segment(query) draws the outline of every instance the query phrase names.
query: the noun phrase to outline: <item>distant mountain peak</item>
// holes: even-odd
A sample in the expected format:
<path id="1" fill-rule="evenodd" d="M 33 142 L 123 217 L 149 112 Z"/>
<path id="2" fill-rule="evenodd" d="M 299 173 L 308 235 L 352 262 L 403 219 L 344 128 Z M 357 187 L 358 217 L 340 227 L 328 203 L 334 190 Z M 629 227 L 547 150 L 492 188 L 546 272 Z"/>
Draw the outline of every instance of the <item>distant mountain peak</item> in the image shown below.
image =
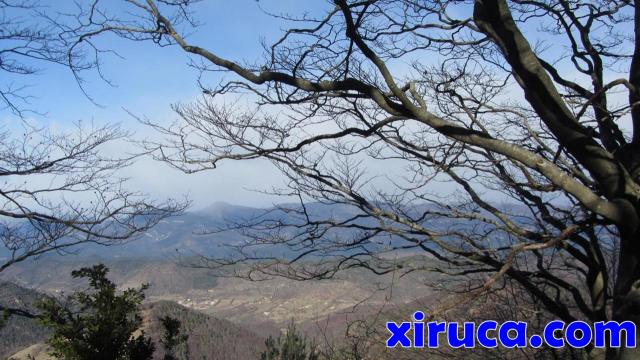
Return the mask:
<path id="1" fill-rule="evenodd" d="M 217 201 L 209 205 L 200 209 L 193 211 L 199 213 L 217 213 L 238 210 L 252 210 L 257 208 L 239 205 L 232 204 L 224 201 Z"/>

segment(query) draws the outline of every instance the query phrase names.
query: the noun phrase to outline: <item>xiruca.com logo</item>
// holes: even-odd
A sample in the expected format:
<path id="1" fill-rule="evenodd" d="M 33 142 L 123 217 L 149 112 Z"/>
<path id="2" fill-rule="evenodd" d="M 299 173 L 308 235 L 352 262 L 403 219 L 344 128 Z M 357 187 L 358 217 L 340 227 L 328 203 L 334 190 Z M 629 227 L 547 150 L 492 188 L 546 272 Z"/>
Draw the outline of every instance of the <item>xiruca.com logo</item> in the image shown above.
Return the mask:
<path id="1" fill-rule="evenodd" d="M 392 348 L 399 346 L 406 348 L 438 348 L 441 344 L 440 334 L 446 335 L 448 346 L 455 348 L 473 348 L 477 346 L 492 348 L 500 346 L 506 348 L 516 348 L 529 347 L 538 348 L 544 345 L 555 348 L 568 346 L 576 348 L 583 348 L 592 343 L 596 348 L 613 347 L 636 347 L 636 326 L 632 321 L 617 322 L 613 321 L 601 322 L 596 322 L 591 325 L 582 321 L 575 321 L 568 324 L 559 320 L 549 321 L 541 334 L 528 335 L 527 330 L 527 323 L 522 321 L 508 321 L 501 323 L 489 320 L 477 324 L 473 322 L 466 322 L 462 324 L 455 322 L 424 322 L 425 316 L 423 312 L 418 311 L 413 314 L 413 321 L 399 323 L 387 322 L 386 327 L 391 334 L 386 343 L 387 347 Z"/>

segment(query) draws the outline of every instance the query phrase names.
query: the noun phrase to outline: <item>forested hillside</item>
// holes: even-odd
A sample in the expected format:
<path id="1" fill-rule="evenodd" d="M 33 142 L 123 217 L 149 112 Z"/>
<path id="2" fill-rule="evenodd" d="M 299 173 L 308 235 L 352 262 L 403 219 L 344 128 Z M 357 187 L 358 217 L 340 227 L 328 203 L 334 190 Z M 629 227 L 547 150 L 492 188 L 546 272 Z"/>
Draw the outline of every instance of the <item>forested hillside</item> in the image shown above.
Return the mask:
<path id="1" fill-rule="evenodd" d="M 24 288 L 11 283 L 0 282 L 0 307 L 6 309 L 0 327 L 0 360 L 32 344 L 43 341 L 49 332 L 46 328 L 41 325 L 34 319 L 24 315 L 23 313 L 31 313 L 35 310 L 34 303 L 45 295 L 35 291 Z M 11 315 L 10 312 L 16 312 L 16 315 Z"/>
<path id="2" fill-rule="evenodd" d="M 165 352 L 160 340 L 165 331 L 159 319 L 167 315 L 179 320 L 181 324 L 180 333 L 187 335 L 187 343 L 177 352 L 178 360 L 195 359 L 257 359 L 264 348 L 265 337 L 223 319 L 219 319 L 203 313 L 189 309 L 169 301 L 163 301 L 145 305 L 142 310 L 143 320 L 143 329 L 146 334 L 157 346 L 153 358 L 159 360 L 164 358 Z M 15 360 L 28 359 L 29 354 L 39 359 L 49 359 L 44 341 L 48 334 L 47 330 L 33 320 L 22 317 L 13 317 L 8 326 L 0 330 L 1 337 L 0 348 L 0 360 L 10 356 Z M 9 285 L 3 284 L 2 291 L 6 290 Z M 32 292 L 36 297 L 38 293 Z"/>

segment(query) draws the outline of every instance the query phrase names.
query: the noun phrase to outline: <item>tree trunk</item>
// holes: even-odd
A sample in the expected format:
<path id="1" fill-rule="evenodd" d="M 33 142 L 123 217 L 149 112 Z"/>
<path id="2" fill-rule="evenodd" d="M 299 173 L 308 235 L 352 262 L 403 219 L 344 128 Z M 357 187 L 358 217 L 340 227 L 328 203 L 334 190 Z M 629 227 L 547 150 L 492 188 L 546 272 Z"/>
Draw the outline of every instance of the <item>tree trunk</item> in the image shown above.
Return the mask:
<path id="1" fill-rule="evenodd" d="M 640 230 L 632 231 L 621 229 L 620 244 L 620 252 L 616 283 L 614 292 L 613 313 L 612 319 L 619 322 L 626 321 L 633 321 L 636 325 L 636 327 L 640 327 Z M 620 349 L 610 349 L 607 353 L 607 359 L 626 360 L 635 360 L 640 359 L 640 347 L 632 348 L 621 347 Z M 640 344 L 640 340 L 636 331 L 636 344 Z"/>

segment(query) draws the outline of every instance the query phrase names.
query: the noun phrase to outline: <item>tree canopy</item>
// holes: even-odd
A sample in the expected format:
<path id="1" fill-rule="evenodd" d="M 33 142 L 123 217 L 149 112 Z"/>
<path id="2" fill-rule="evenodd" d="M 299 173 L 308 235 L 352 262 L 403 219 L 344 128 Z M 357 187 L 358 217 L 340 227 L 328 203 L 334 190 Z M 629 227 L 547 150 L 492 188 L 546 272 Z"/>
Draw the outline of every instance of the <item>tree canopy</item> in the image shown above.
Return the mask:
<path id="1" fill-rule="evenodd" d="M 144 285 L 137 289 L 129 288 L 118 295 L 116 285 L 107 278 L 108 268 L 102 264 L 72 271 L 72 277 L 88 279 L 91 291 L 79 291 L 67 297 L 63 302 L 54 298 L 46 298 L 38 306 L 42 313 L 40 319 L 44 325 L 52 328 L 53 332 L 47 342 L 51 349 L 50 354 L 58 359 L 73 360 L 97 359 L 114 360 L 140 360 L 151 359 L 156 346 L 145 336 L 144 331 L 139 332 L 142 322 L 139 307 L 144 299 L 144 292 L 149 286 Z"/>

